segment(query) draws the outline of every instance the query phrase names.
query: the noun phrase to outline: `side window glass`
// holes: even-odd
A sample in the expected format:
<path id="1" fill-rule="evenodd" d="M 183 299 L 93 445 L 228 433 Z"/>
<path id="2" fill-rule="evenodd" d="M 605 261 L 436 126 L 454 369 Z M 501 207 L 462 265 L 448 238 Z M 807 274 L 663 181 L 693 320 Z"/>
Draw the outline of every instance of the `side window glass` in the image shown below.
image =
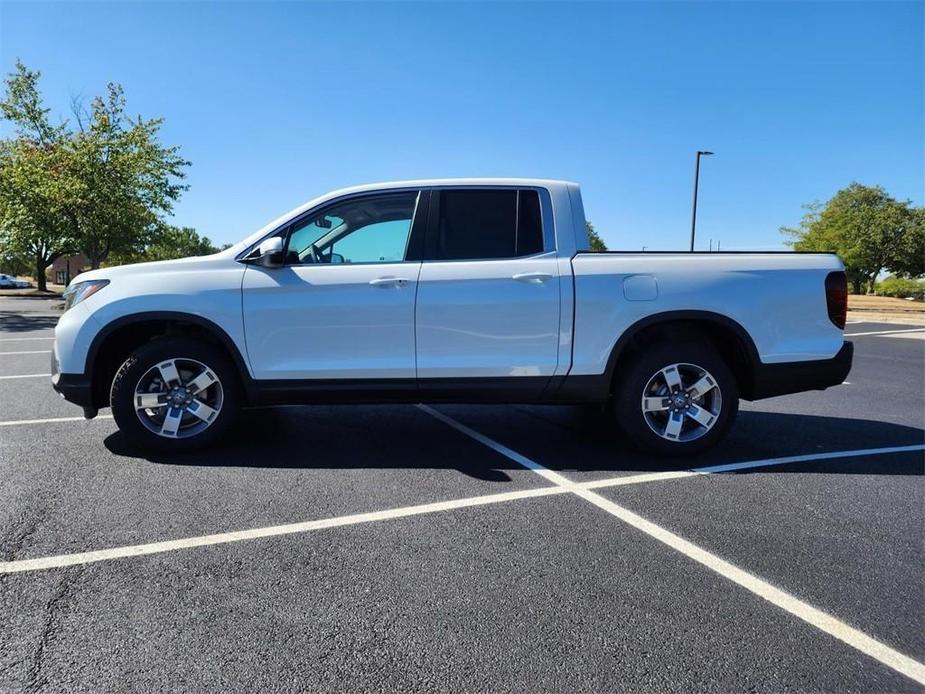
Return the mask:
<path id="1" fill-rule="evenodd" d="M 404 261 L 415 211 L 418 192 L 377 195 L 352 199 L 325 209 L 322 213 L 302 220 L 290 233 L 287 249 L 287 264 L 387 263 Z"/>
<path id="2" fill-rule="evenodd" d="M 436 257 L 440 260 L 486 259 L 513 257 L 515 250 L 516 207 L 517 192 L 512 190 L 448 190 L 441 193 L 437 230 Z"/>
<path id="3" fill-rule="evenodd" d="M 517 233 L 516 240 L 516 255 L 523 256 L 541 253 L 544 249 L 544 243 L 540 208 L 539 193 L 534 190 L 524 190 L 519 192 Z"/>
<path id="4" fill-rule="evenodd" d="M 439 213 L 435 228 L 436 237 L 434 248 L 435 260 L 495 259 L 518 257 L 543 252 L 543 239 L 539 197 L 537 191 L 489 190 L 445 190 L 440 193 Z"/>

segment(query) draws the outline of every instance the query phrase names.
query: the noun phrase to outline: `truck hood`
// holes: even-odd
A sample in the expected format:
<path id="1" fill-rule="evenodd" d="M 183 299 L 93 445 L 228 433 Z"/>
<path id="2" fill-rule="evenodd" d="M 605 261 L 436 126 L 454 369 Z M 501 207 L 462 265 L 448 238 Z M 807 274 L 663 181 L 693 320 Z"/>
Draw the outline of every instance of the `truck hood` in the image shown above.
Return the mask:
<path id="1" fill-rule="evenodd" d="M 203 270 L 222 262 L 227 256 L 227 252 L 220 252 L 215 254 L 170 260 L 146 262 L 118 266 L 108 267 L 81 273 L 74 278 L 73 282 L 81 282 L 90 280 L 105 279 L 109 280 L 131 275 L 163 273 L 180 270 L 187 271 L 202 269 Z"/>

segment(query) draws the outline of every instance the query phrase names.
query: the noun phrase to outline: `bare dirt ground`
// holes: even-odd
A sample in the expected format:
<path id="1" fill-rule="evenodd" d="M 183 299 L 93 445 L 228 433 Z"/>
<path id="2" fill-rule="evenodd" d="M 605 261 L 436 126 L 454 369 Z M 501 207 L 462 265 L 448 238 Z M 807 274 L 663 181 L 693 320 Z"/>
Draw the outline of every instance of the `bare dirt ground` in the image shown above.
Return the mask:
<path id="1" fill-rule="evenodd" d="M 849 311 L 848 320 L 874 320 L 887 323 L 925 324 L 925 302 L 866 295 L 849 295 L 848 304 Z"/>

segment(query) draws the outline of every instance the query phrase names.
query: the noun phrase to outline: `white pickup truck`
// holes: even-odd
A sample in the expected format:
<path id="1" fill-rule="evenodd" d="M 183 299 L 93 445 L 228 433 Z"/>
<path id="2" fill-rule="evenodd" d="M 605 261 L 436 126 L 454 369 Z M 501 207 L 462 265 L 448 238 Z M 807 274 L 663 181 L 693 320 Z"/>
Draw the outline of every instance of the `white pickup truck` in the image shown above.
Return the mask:
<path id="1" fill-rule="evenodd" d="M 121 431 L 138 445 L 178 451 L 212 443 L 230 429 L 240 406 L 343 402 L 500 402 L 607 405 L 614 426 L 637 448 L 660 455 L 699 453 L 717 442 L 733 424 L 740 397 L 751 400 L 841 384 L 851 368 L 852 344 L 843 340 L 847 294 L 843 265 L 835 255 L 787 253 L 590 252 L 579 187 L 573 183 L 531 179 L 458 179 L 387 183 L 340 190 L 310 201 L 228 249 L 210 256 L 102 269 L 80 275 L 66 291 L 65 312 L 56 326 L 52 370 L 53 388 L 91 417 L 108 404 Z"/>

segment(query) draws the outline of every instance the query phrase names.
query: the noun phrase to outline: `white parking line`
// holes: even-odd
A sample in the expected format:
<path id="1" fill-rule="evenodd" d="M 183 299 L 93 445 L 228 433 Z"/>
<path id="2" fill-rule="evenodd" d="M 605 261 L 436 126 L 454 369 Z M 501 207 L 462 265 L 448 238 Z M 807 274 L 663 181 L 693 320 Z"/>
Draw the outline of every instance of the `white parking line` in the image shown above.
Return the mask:
<path id="1" fill-rule="evenodd" d="M 571 493 L 578 496 L 773 604 L 919 683 L 925 684 L 925 665 L 907 656 L 807 603 L 592 491 L 593 488 L 646 482 L 813 460 L 924 450 L 920 445 L 812 454 L 704 467 L 693 470 L 642 474 L 585 483 L 574 482 L 428 406 L 418 405 L 420 409 L 541 476 L 554 485 L 549 487 L 473 497 L 304 522 L 185 538 L 78 553 L 0 562 L 0 573 L 13 573 L 49 569 L 268 537 L 280 536 L 524 499 Z M 0 425 L 24 424 L 81 420 L 75 417 L 4 422 Z"/>
<path id="2" fill-rule="evenodd" d="M 618 486 L 643 482 L 660 481 L 683 478 L 700 475 L 723 473 L 755 468 L 763 468 L 796 463 L 845 458 L 883 455 L 907 452 L 925 451 L 925 445 L 910 445 L 904 446 L 852 450 L 810 454 L 708 466 L 679 471 L 670 471 L 606 478 L 579 484 L 586 489 L 593 489 Z"/>
<path id="3" fill-rule="evenodd" d="M 821 460 L 828 460 L 851 457 L 872 456 L 908 452 L 925 451 L 925 445 L 917 444 L 902 446 L 827 452 L 776 458 L 710 466 L 696 468 L 692 471 L 699 474 L 708 474 L 721 473 L 753 468 L 766 467 Z"/>
<path id="4" fill-rule="evenodd" d="M 845 337 L 869 336 L 876 335 L 886 335 L 902 333 L 912 333 L 925 331 L 925 327 L 921 328 L 907 329 L 874 331 L 855 333 L 845 333 Z"/>
<path id="5" fill-rule="evenodd" d="M 37 354 L 50 354 L 52 350 L 35 350 L 33 351 L 20 351 L 4 352 L 0 352 L 0 356 L 11 355 Z"/>
<path id="6" fill-rule="evenodd" d="M 27 341 L 50 340 L 54 340 L 54 336 L 49 337 L 29 337 L 7 338 L 0 338 L 0 342 L 8 342 Z"/>
<path id="7" fill-rule="evenodd" d="M 557 486 L 552 486 L 404 507 L 375 512 L 358 514 L 254 529 L 228 532 L 139 545 L 117 547 L 101 550 L 31 559 L 0 562 L 0 573 L 14 573 L 84 564 L 119 558 L 131 557 L 261 538 L 288 535 L 438 512 L 566 493 L 567 489 Z"/>
<path id="8" fill-rule="evenodd" d="M 921 684 L 925 684 L 925 665 L 899 652 L 831 615 L 820 610 L 760 578 L 738 567 L 662 527 L 543 466 L 441 413 L 429 407 L 419 405 L 420 408 L 459 431 L 473 438 L 614 516 L 711 570 L 800 619 Z M 714 471 L 727 466 L 714 466 Z"/>
<path id="9" fill-rule="evenodd" d="M 919 340 L 925 340 L 925 332 L 916 332 L 912 333 L 900 334 L 894 334 L 886 335 L 884 336 L 890 339 Z"/>
<path id="10" fill-rule="evenodd" d="M 50 378 L 51 374 L 44 373 L 42 374 L 30 374 L 10 375 L 0 376 L 0 380 L 6 380 L 28 378 L 37 378 L 41 377 Z"/>
<path id="11" fill-rule="evenodd" d="M 85 421 L 85 417 L 81 416 L 65 417 L 37 419 L 0 421 L 0 426 L 5 426 L 28 425 L 65 422 L 78 421 Z M 99 415 L 92 421 L 101 420 L 105 420 L 112 419 L 112 415 Z"/>
<path id="12" fill-rule="evenodd" d="M 905 676 L 925 686 L 925 665 L 804 601 L 694 544 L 674 533 L 593 492 L 578 487 L 574 492 L 589 502 L 666 545 L 796 617 L 867 655 Z"/>

